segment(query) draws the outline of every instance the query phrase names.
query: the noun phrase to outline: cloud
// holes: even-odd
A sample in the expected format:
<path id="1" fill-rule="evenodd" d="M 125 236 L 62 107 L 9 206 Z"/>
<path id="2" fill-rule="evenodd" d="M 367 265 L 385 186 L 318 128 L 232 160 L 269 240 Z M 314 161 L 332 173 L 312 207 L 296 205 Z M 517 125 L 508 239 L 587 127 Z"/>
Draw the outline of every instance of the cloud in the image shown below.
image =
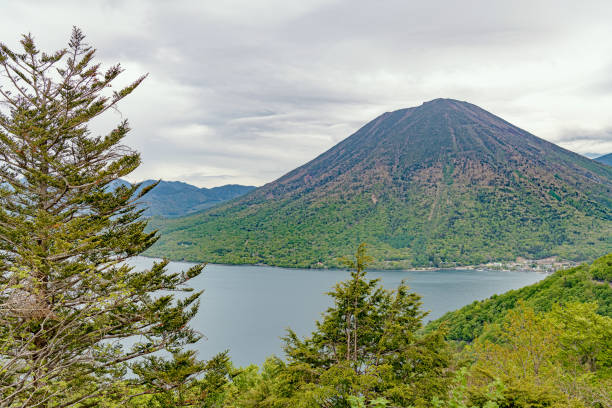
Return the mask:
<path id="1" fill-rule="evenodd" d="M 317 156 L 381 113 L 415 105 L 440 96 L 468 100 L 541 137 L 581 153 L 606 153 L 612 151 L 608 133 L 596 129 L 612 129 L 612 95 L 609 84 L 612 49 L 612 2 L 594 1 L 589 8 L 572 1 L 525 0 L 510 2 L 432 0 L 428 2 L 344 0 L 270 0 L 186 1 L 25 2 L 10 0 L 3 3 L 4 21 L 0 28 L 0 41 L 15 47 L 22 32 L 33 32 L 42 49 L 52 50 L 65 46 L 72 24 L 81 27 L 105 64 L 120 62 L 127 69 L 120 80 L 126 83 L 147 71 L 150 75 L 143 85 L 120 105 L 121 115 L 130 119 L 133 130 L 125 142 L 142 153 L 143 165 L 132 175 L 131 180 L 152 178 L 177 179 L 207 187 L 227 183 L 264 184 Z M 100 132 L 116 123 L 121 117 L 111 114 L 93 127 Z"/>
<path id="2" fill-rule="evenodd" d="M 589 157 L 597 157 L 612 152 L 612 127 L 604 129 L 572 129 L 564 131 L 557 139 L 558 142 L 565 147 L 571 150 L 580 152 Z"/>
<path id="3" fill-rule="evenodd" d="M 576 129 L 568 130 L 562 133 L 557 139 L 560 142 L 575 142 L 584 141 L 607 142 L 612 143 L 612 128 L 607 128 L 609 129 L 594 130 Z"/>

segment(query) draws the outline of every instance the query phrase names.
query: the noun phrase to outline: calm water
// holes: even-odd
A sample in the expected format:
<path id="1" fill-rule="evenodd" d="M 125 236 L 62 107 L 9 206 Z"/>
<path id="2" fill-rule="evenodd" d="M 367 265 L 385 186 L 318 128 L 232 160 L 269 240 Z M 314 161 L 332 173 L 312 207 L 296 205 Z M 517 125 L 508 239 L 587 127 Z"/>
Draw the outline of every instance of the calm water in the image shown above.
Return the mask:
<path id="1" fill-rule="evenodd" d="M 347 271 L 331 270 L 305 270 L 258 266 L 208 265 L 200 276 L 191 281 L 191 287 L 204 290 L 199 311 L 192 321 L 192 326 L 204 334 L 207 340 L 201 340 L 197 346 L 200 358 L 207 358 L 227 348 L 235 365 L 261 364 L 270 354 L 282 355 L 280 336 L 285 335 L 285 329 L 290 327 L 300 335 L 307 335 L 314 327 L 314 323 L 331 303 L 325 293 L 337 282 L 347 279 L 349 275 Z M 422 295 L 423 308 L 430 311 L 428 319 L 435 319 L 448 311 L 453 310 L 477 300 L 534 283 L 546 277 L 541 273 L 462 270 L 453 269 L 434 271 L 373 271 L 368 274 L 370 278 L 381 278 L 383 286 L 393 288 L 405 279 L 414 291 Z M 129 262 L 139 268 L 150 267 L 154 259 L 138 257 Z M 181 271 L 192 265 L 188 263 L 171 262 L 168 271 Z"/>

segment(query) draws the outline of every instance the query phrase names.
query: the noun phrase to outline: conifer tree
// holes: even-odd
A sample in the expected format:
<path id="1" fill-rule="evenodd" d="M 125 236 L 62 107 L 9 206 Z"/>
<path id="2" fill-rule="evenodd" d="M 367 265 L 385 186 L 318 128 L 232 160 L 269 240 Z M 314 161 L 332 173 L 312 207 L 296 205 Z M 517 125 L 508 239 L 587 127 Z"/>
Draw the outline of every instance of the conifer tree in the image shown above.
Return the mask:
<path id="1" fill-rule="evenodd" d="M 201 336 L 187 325 L 197 310 L 199 292 L 175 296 L 172 292 L 189 291 L 185 283 L 202 272 L 203 265 L 196 266 L 183 273 L 168 273 L 165 269 L 167 262 L 156 263 L 150 270 L 138 271 L 126 265 L 125 260 L 144 251 L 156 241 L 155 233 L 145 232 L 146 223 L 133 202 L 150 190 L 146 188 L 137 196 L 138 185 L 112 188 L 111 183 L 133 171 L 140 163 L 139 154 L 121 144 L 130 127 L 125 119 L 106 135 L 92 135 L 87 123 L 113 108 L 140 85 L 147 75 L 141 76 L 126 87 L 113 89 L 113 82 L 123 71 L 119 64 L 103 70 L 100 63 L 94 62 L 95 50 L 86 44 L 82 31 L 74 28 L 67 48 L 48 54 L 39 51 L 31 35 L 23 35 L 19 53 L 0 43 L 0 272 L 0 406 L 35 407 L 101 406 L 106 401 L 129 399 L 133 395 L 177 390 L 205 368 L 185 347 Z M 164 350 L 166 358 L 152 354 Z"/>
<path id="2" fill-rule="evenodd" d="M 334 303 L 324 314 L 310 337 L 301 340 L 291 329 L 285 339 L 285 351 L 288 357 L 286 378 L 297 390 L 289 406 L 304 406 L 347 407 L 361 400 L 369 402 L 369 406 L 380 406 L 387 402 L 394 406 L 428 406 L 435 396 L 444 395 L 449 385 L 449 368 L 452 358 L 441 331 L 436 331 L 423 336 L 419 335 L 423 319 L 428 313 L 421 310 L 420 296 L 409 291 L 408 286 L 403 282 L 394 291 L 382 288 L 378 279 L 366 280 L 366 267 L 372 260 L 366 253 L 366 245 L 361 243 L 353 259 L 343 258 L 344 263 L 351 271 L 351 278 L 338 284 L 328 293 Z"/>

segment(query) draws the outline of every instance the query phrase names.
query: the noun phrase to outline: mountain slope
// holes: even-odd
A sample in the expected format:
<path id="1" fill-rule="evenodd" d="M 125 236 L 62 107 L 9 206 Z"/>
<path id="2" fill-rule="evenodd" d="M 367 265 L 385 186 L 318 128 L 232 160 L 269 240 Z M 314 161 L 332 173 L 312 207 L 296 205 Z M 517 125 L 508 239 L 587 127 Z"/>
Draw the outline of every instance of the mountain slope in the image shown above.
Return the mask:
<path id="1" fill-rule="evenodd" d="M 167 181 L 161 180 L 159 184 L 146 194 L 140 201 L 142 208 L 146 208 L 143 214 L 146 217 L 156 216 L 161 217 L 178 217 L 183 216 L 207 209 L 221 203 L 243 195 L 256 188 L 252 186 L 232 185 L 227 185 L 211 188 L 200 188 L 183 182 L 175 181 Z M 139 190 L 156 182 L 156 180 L 146 180 L 141 183 Z M 130 184 L 124 180 L 116 180 L 109 188 L 123 184 Z"/>
<path id="2" fill-rule="evenodd" d="M 325 267 L 337 265 L 337 257 L 349 253 L 362 241 L 369 243 L 378 267 L 389 268 L 470 264 L 519 256 L 534 258 L 556 255 L 573 259 L 592 259 L 612 249 L 612 169 L 538 138 L 469 103 L 445 99 L 438 99 L 416 107 L 383 114 L 320 156 L 280 178 L 242 197 L 203 213 L 174 220 L 152 222 L 162 233 L 161 238 L 148 254 L 179 259 L 228 263 L 264 263 L 273 265 Z"/>
<path id="3" fill-rule="evenodd" d="M 243 195 L 256 188 L 252 186 L 232 185 L 227 185 L 211 188 L 201 188 L 179 181 L 162 181 L 140 200 L 146 208 L 144 216 L 178 217 L 201 211 L 221 203 Z M 142 183 L 142 188 L 154 183 L 154 180 L 147 180 Z"/>
<path id="4" fill-rule="evenodd" d="M 471 341 L 481 333 L 485 323 L 493 323 L 498 322 L 503 318 L 507 311 L 516 307 L 519 300 L 539 311 L 550 311 L 554 303 L 581 302 L 597 302 L 599 314 L 612 317 L 612 253 L 598 259 L 591 265 L 584 264 L 574 268 L 558 271 L 538 283 L 520 289 L 507 292 L 482 301 L 476 301 L 471 304 L 460 309 L 446 314 L 428 325 L 427 330 L 435 329 L 443 324 L 447 329 L 449 338 L 455 340 Z"/>
<path id="5" fill-rule="evenodd" d="M 612 153 L 611 153 L 595 158 L 594 160 L 607 165 L 610 166 L 612 166 Z"/>

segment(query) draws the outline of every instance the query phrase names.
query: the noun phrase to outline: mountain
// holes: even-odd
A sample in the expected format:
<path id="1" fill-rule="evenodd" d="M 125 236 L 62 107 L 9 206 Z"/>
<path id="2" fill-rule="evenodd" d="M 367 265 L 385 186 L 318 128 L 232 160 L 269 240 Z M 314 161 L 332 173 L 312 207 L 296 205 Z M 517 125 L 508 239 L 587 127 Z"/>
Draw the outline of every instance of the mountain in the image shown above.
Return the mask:
<path id="1" fill-rule="evenodd" d="M 611 153 L 595 158 L 594 160 L 607 165 L 610 166 L 612 166 L 612 153 Z"/>
<path id="2" fill-rule="evenodd" d="M 173 220 L 153 220 L 153 226 L 161 229 L 161 239 L 147 254 L 187 260 L 226 263 L 258 263 L 294 267 L 333 267 L 339 265 L 337 257 L 353 253 L 360 242 L 367 242 L 379 268 L 407 268 L 419 266 L 450 266 L 480 263 L 523 256 L 532 259 L 554 255 L 573 260 L 593 259 L 612 250 L 612 168 L 571 152 L 537 137 L 470 103 L 447 99 L 437 99 L 413 108 L 399 110 L 381 115 L 338 144 L 308 163 L 242 197 L 205 212 Z"/>
<path id="3" fill-rule="evenodd" d="M 144 213 L 145 216 L 178 217 L 197 212 L 207 209 L 221 203 L 243 195 L 254 189 L 254 186 L 247 186 L 231 184 L 212 188 L 201 188 L 179 181 L 162 181 L 143 197 L 141 201 L 147 208 Z M 154 180 L 147 180 L 142 183 L 143 188 L 155 182 Z"/>
<path id="4" fill-rule="evenodd" d="M 155 216 L 162 217 L 179 217 L 194 213 L 214 206 L 221 203 L 243 195 L 256 188 L 252 186 L 234 185 L 227 185 L 211 188 L 200 188 L 183 182 L 175 181 L 165 181 L 161 180 L 159 184 L 146 194 L 140 201 L 143 208 L 145 208 L 143 215 L 147 217 Z M 141 189 L 156 182 L 156 180 L 146 180 L 141 183 Z M 111 187 L 129 183 L 124 180 L 116 180 Z"/>
<path id="5" fill-rule="evenodd" d="M 429 324 L 426 330 L 432 330 L 443 324 L 447 330 L 447 337 L 454 340 L 470 341 L 479 336 L 485 324 L 499 322 L 509 309 L 513 309 L 521 301 L 540 312 L 550 311 L 554 303 L 579 302 L 596 302 L 598 306 L 598 313 L 612 318 L 612 253 L 598 259 L 590 265 L 584 264 L 574 268 L 558 271 L 535 284 L 501 294 L 482 301 L 476 301 L 458 310 L 450 312 Z"/>

